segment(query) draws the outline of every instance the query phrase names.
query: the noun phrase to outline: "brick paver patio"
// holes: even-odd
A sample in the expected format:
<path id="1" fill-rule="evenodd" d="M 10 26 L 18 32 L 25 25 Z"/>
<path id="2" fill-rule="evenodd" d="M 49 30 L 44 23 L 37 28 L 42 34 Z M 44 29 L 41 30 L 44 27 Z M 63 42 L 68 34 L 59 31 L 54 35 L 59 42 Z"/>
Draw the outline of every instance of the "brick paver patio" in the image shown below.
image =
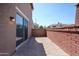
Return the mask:
<path id="1" fill-rule="evenodd" d="M 54 43 L 52 41 L 51 43 L 51 39 L 50 41 L 47 37 L 38 37 L 34 38 L 31 38 L 28 42 L 23 44 L 19 49 L 17 49 L 15 54 L 13 55 L 18 56 L 68 56 L 68 54 L 66 53 Z"/>

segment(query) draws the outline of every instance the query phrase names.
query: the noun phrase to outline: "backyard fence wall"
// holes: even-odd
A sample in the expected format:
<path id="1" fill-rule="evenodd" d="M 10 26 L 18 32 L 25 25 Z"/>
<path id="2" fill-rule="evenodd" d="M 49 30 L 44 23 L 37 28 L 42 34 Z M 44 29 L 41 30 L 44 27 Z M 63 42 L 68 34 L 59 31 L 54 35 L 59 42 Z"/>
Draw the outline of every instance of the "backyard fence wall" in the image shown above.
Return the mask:
<path id="1" fill-rule="evenodd" d="M 73 27 L 69 27 L 57 29 L 47 29 L 47 37 L 53 41 L 55 43 L 66 52 L 70 55 L 79 55 L 79 27 L 77 26 Z"/>
<path id="2" fill-rule="evenodd" d="M 46 30 L 44 29 L 32 29 L 32 36 L 35 37 L 46 37 Z"/>

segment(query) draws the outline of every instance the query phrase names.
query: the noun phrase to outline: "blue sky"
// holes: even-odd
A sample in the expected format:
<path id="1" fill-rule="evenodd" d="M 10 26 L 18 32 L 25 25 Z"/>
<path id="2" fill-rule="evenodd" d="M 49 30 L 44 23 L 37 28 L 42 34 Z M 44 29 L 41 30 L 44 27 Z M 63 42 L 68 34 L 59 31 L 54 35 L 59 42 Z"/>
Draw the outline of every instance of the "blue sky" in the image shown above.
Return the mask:
<path id="1" fill-rule="evenodd" d="M 64 24 L 74 24 L 75 23 L 75 19 L 76 7 L 74 3 L 36 3 L 32 5 L 34 6 L 33 14 L 33 22 L 35 22 L 39 24 L 40 25 L 47 26 L 53 24 L 58 24 L 56 23 L 60 22 Z"/>

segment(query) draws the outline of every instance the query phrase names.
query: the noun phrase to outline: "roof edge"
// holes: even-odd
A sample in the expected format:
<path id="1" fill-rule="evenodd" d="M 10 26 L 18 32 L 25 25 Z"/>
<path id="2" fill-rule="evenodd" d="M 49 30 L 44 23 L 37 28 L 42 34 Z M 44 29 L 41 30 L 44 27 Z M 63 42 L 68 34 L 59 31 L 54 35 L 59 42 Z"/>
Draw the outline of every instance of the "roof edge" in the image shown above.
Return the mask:
<path id="1" fill-rule="evenodd" d="M 33 4 L 34 3 L 30 3 L 32 10 L 34 9 Z"/>

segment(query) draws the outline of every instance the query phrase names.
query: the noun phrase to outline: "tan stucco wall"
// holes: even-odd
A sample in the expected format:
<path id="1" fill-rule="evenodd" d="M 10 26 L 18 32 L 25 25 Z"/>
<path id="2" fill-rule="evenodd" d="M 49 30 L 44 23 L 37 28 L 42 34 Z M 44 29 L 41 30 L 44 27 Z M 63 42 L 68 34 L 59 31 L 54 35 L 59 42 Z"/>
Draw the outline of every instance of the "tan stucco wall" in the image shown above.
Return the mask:
<path id="1" fill-rule="evenodd" d="M 27 3 L 23 4 L 17 4 L 15 5 L 19 7 L 18 8 L 29 18 L 28 29 L 29 27 L 28 32 L 28 37 L 32 36 L 31 35 L 31 30 L 33 25 L 32 16 L 32 9 L 30 4 L 29 3 L 25 4 Z"/>
<path id="2" fill-rule="evenodd" d="M 76 11 L 75 20 L 75 25 L 79 25 L 79 3 L 76 7 Z"/>
<path id="3" fill-rule="evenodd" d="M 0 4 L 0 55 L 10 55 L 15 51 L 16 47 L 16 22 L 11 22 L 10 20 L 10 16 L 17 18 L 16 17 L 16 8 L 15 7 L 17 6 L 29 19 L 28 33 L 29 35 L 28 36 L 29 38 L 31 34 L 32 22 L 32 10 L 30 4 L 9 4 L 5 3 L 7 4 Z"/>

